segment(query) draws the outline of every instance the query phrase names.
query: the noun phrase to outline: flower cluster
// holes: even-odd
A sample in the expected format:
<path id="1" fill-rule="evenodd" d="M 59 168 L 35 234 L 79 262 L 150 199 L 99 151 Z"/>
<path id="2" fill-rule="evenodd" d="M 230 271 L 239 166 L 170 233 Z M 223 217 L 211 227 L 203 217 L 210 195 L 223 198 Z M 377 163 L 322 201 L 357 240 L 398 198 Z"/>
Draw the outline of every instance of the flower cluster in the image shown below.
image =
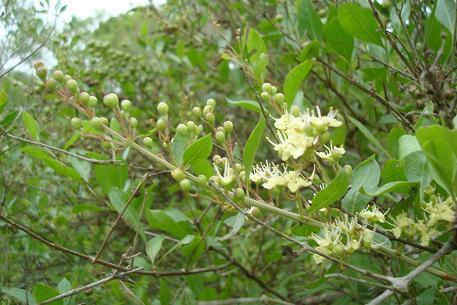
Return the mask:
<path id="1" fill-rule="evenodd" d="M 412 219 L 404 212 L 396 216 L 393 220 L 393 225 L 392 232 L 398 239 L 401 235 L 412 239 L 416 236 L 420 236 L 420 242 L 422 246 L 428 246 L 431 240 L 439 236 L 440 234 L 440 227 L 446 228 L 453 222 L 454 214 L 454 205 L 450 196 L 445 201 L 436 196 L 432 196 L 429 202 L 424 203 L 422 209 L 424 212 L 424 218 L 417 220 Z"/>
<path id="2" fill-rule="evenodd" d="M 302 175 L 300 170 L 288 170 L 284 164 L 282 164 L 282 169 L 276 164 L 267 162 L 266 160 L 265 164 L 259 164 L 255 166 L 250 174 L 250 180 L 256 183 L 261 183 L 264 188 L 269 190 L 273 189 L 277 187 L 286 186 L 290 192 L 296 193 L 300 188 L 310 186 L 311 184 L 312 174 L 309 180 Z"/>
<path id="3" fill-rule="evenodd" d="M 321 139 L 330 127 L 338 127 L 342 125 L 342 122 L 336 119 L 337 112 L 332 110 L 325 116 L 321 114 L 319 107 L 316 107 L 316 111 L 307 109 L 305 112 L 301 113 L 297 111 L 292 111 L 292 113 L 285 112 L 281 117 L 275 119 L 274 125 L 277 130 L 276 134 L 277 138 L 277 142 L 268 139 L 281 159 L 284 161 L 291 159 L 297 159 L 303 156 L 307 159 L 312 158 L 316 148 L 319 144 L 323 144 Z"/>
<path id="4" fill-rule="evenodd" d="M 368 229 L 366 224 L 359 224 L 356 217 L 349 219 L 348 215 L 344 215 L 342 219 L 338 219 L 332 225 L 331 223 L 325 224 L 319 234 L 312 234 L 311 237 L 318 245 L 315 249 L 322 253 L 334 257 L 343 258 L 351 254 L 359 249 L 363 246 L 368 247 L 378 247 L 373 242 L 375 231 Z M 325 257 L 314 253 L 313 258 L 317 264 L 324 262 Z"/>

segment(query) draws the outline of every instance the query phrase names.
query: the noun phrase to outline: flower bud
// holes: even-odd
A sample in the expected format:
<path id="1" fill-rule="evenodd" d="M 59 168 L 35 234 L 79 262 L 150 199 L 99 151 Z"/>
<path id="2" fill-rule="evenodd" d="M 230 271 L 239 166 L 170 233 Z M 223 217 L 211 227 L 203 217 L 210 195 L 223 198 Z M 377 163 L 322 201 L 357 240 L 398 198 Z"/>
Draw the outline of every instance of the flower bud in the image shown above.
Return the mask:
<path id="1" fill-rule="evenodd" d="M 352 167 L 349 165 L 345 165 L 344 168 L 343 168 L 347 175 L 350 175 L 348 176 L 352 175 Z"/>
<path id="2" fill-rule="evenodd" d="M 79 118 L 75 117 L 71 119 L 71 125 L 76 129 L 82 128 L 81 127 L 81 120 Z"/>
<path id="3" fill-rule="evenodd" d="M 203 126 L 202 125 L 198 125 L 196 129 L 196 135 L 199 135 L 203 130 Z"/>
<path id="4" fill-rule="evenodd" d="M 44 62 L 41 60 L 39 60 L 35 62 L 34 63 L 33 65 L 35 70 L 39 70 L 38 69 L 45 66 Z"/>
<path id="5" fill-rule="evenodd" d="M 262 91 L 265 92 L 270 92 L 271 90 L 272 85 L 269 83 L 264 83 L 262 86 Z"/>
<path id="6" fill-rule="evenodd" d="M 89 106 L 91 107 L 95 107 L 97 105 L 97 101 L 98 101 L 97 97 L 93 96 L 90 96 L 89 101 Z"/>
<path id="7" fill-rule="evenodd" d="M 106 106 L 110 108 L 114 108 L 118 106 L 119 100 L 117 95 L 113 93 L 111 93 L 109 94 L 104 96 L 103 101 L 103 102 Z"/>
<path id="8" fill-rule="evenodd" d="M 250 214 L 254 217 L 260 219 L 264 218 L 263 217 L 262 213 L 258 207 L 252 207 L 249 211 Z"/>
<path id="9" fill-rule="evenodd" d="M 200 107 L 193 107 L 192 112 L 192 113 L 194 116 L 194 117 L 198 119 L 199 118 L 202 116 L 202 111 Z"/>
<path id="10" fill-rule="evenodd" d="M 138 120 L 136 118 L 132 117 L 131 117 L 129 121 L 130 125 L 134 128 L 137 126 L 138 122 Z"/>
<path id="11" fill-rule="evenodd" d="M 277 87 L 273 86 L 271 86 L 270 92 L 269 90 L 270 95 L 275 95 L 277 92 Z"/>
<path id="12" fill-rule="evenodd" d="M 201 174 L 197 176 L 198 183 L 202 185 L 206 184 L 207 180 L 207 177 L 205 175 Z"/>
<path id="13" fill-rule="evenodd" d="M 55 70 L 52 75 L 53 78 L 57 81 L 61 83 L 63 83 L 65 80 L 65 76 L 63 72 L 59 70 Z"/>
<path id="14" fill-rule="evenodd" d="M 169 108 L 168 104 L 164 102 L 160 102 L 157 106 L 157 111 L 162 115 L 166 115 L 168 113 L 169 109 Z"/>
<path id="15" fill-rule="evenodd" d="M 180 181 L 179 184 L 182 191 L 182 192 L 186 194 L 189 193 L 191 187 L 191 183 L 189 179 L 184 179 Z"/>
<path id="16" fill-rule="evenodd" d="M 216 102 L 215 100 L 211 98 L 212 99 L 208 99 L 206 103 L 206 104 L 210 106 L 214 109 L 216 106 Z"/>
<path id="17" fill-rule="evenodd" d="M 36 69 L 36 73 L 41 80 L 45 80 L 47 75 L 47 69 L 43 66 L 41 66 Z"/>
<path id="18" fill-rule="evenodd" d="M 196 128 L 197 127 L 193 121 L 188 121 L 186 124 L 187 127 L 190 132 L 194 132 Z"/>
<path id="19" fill-rule="evenodd" d="M 74 94 L 78 92 L 79 90 L 78 83 L 73 79 L 69 79 L 66 83 L 67 88 Z"/>
<path id="20" fill-rule="evenodd" d="M 219 155 L 214 155 L 212 159 L 214 164 L 215 162 L 216 164 L 220 163 L 221 159 L 221 156 Z"/>
<path id="21" fill-rule="evenodd" d="M 222 131 L 217 131 L 215 135 L 216 140 L 218 144 L 222 145 L 225 141 L 226 140 L 225 135 L 226 134 Z"/>
<path id="22" fill-rule="evenodd" d="M 101 126 L 101 122 L 99 117 L 93 117 L 90 122 L 90 125 L 94 128 L 99 128 Z"/>
<path id="23" fill-rule="evenodd" d="M 55 79 L 51 78 L 46 81 L 46 88 L 50 91 L 54 91 L 56 89 L 57 85 L 57 81 Z"/>
<path id="24" fill-rule="evenodd" d="M 234 198 L 236 202 L 244 203 L 245 197 L 245 193 L 243 189 L 241 188 L 237 188 L 234 195 Z"/>
<path id="25" fill-rule="evenodd" d="M 281 93 L 277 93 L 274 95 L 274 99 L 275 103 L 279 104 L 280 106 L 284 101 L 284 95 Z"/>
<path id="26" fill-rule="evenodd" d="M 179 135 L 184 137 L 187 136 L 188 130 L 187 126 L 186 125 L 181 123 L 181 124 L 178 125 L 176 129 L 176 133 Z"/>
<path id="27" fill-rule="evenodd" d="M 180 181 L 184 179 L 185 179 L 185 173 L 179 168 L 175 168 L 175 169 L 171 171 L 171 174 L 174 179 L 179 182 Z"/>
<path id="28" fill-rule="evenodd" d="M 78 97 L 78 99 L 83 105 L 87 105 L 89 104 L 90 96 L 87 92 L 81 92 Z"/>
<path id="29" fill-rule="evenodd" d="M 215 122 L 215 115 L 211 112 L 210 112 L 205 115 L 205 119 L 212 124 L 213 123 Z"/>
<path id="30" fill-rule="evenodd" d="M 153 146 L 153 141 L 150 137 L 147 137 L 143 138 L 143 145 L 150 148 L 151 147 Z"/>
<path id="31" fill-rule="evenodd" d="M 130 100 L 124 100 L 122 101 L 121 102 L 121 107 L 124 111 L 128 111 L 130 110 L 132 105 L 131 104 Z"/>
<path id="32" fill-rule="evenodd" d="M 109 123 L 108 119 L 105 117 L 100 117 L 99 120 L 100 124 L 103 125 L 108 125 Z"/>
<path id="33" fill-rule="evenodd" d="M 223 124 L 224 131 L 228 134 L 230 135 L 232 133 L 233 129 L 233 123 L 230 121 L 225 121 Z"/>
<path id="34" fill-rule="evenodd" d="M 203 109 L 203 114 L 206 118 L 206 116 L 208 113 L 212 113 L 214 108 L 210 105 L 206 105 Z"/>
<path id="35" fill-rule="evenodd" d="M 291 108 L 291 113 L 295 116 L 299 116 L 300 114 L 300 110 L 298 106 L 294 105 Z"/>
<path id="36" fill-rule="evenodd" d="M 267 102 L 267 100 L 268 102 L 270 98 L 270 94 L 267 92 L 262 92 L 260 96 L 261 96 L 261 99 Z"/>

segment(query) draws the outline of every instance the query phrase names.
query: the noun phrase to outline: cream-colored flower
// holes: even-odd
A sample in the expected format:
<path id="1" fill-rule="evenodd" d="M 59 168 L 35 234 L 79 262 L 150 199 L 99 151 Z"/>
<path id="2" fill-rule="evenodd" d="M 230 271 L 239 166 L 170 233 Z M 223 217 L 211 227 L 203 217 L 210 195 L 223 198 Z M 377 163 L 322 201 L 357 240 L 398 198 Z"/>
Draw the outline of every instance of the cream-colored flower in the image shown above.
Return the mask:
<path id="1" fill-rule="evenodd" d="M 229 163 L 227 159 L 225 159 L 224 166 L 224 171 L 222 176 L 221 174 L 218 167 L 215 165 L 214 165 L 216 172 L 218 176 L 217 178 L 221 185 L 226 186 L 228 186 L 235 181 L 235 179 L 234 170 L 231 168 Z"/>
<path id="2" fill-rule="evenodd" d="M 309 121 L 312 126 L 319 132 L 323 132 L 327 131 L 329 127 L 338 127 L 342 125 L 342 122 L 337 120 L 336 117 L 337 113 L 335 110 L 331 109 L 327 115 L 325 116 L 322 115 L 319 107 L 317 105 L 316 109 L 317 111 L 317 115 L 318 116 L 314 115 L 314 110 L 309 117 Z"/>
<path id="3" fill-rule="evenodd" d="M 378 207 L 374 205 L 371 207 L 367 207 L 358 214 L 360 217 L 372 223 L 381 222 L 379 223 L 384 223 L 385 221 L 385 215 L 388 213 L 383 213 L 377 208 Z"/>
<path id="4" fill-rule="evenodd" d="M 407 235 L 411 236 L 414 234 L 415 230 L 415 225 L 414 227 L 415 222 L 411 219 L 404 212 L 400 214 L 394 219 L 394 227 L 392 230 L 394 236 L 398 238 L 404 233 Z"/>
<path id="5" fill-rule="evenodd" d="M 316 152 L 317 155 L 322 159 L 332 163 L 338 161 L 345 152 L 345 150 L 343 147 L 333 146 L 332 142 L 330 142 L 330 147 L 325 145 L 323 146 L 327 149 L 323 152 Z"/>
<path id="6" fill-rule="evenodd" d="M 310 186 L 312 184 L 311 181 L 307 180 L 301 175 L 299 170 L 295 171 L 291 171 L 284 173 L 284 177 L 287 186 L 290 191 L 290 192 L 294 193 L 298 191 L 301 188 Z"/>

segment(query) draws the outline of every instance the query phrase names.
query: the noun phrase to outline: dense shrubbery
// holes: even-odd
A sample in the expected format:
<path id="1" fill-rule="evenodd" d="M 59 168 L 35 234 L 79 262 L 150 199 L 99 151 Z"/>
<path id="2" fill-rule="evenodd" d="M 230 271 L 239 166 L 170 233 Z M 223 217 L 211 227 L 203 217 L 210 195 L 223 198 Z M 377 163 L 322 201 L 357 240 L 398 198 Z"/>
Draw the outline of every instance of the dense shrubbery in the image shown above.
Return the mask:
<path id="1" fill-rule="evenodd" d="M 36 60 L 33 75 L 12 71 L 1 77 L 0 108 L 0 165 L 1 295 L 1 304 L 81 304 L 133 303 L 138 304 L 366 304 L 451 304 L 456 301 L 457 261 L 456 207 L 457 203 L 457 123 L 455 69 L 455 1 L 289 1 L 198 1 L 170 1 L 159 9 L 148 5 L 96 25 L 93 21 L 73 21 L 59 34 L 46 26 L 30 41 L 45 41 L 46 48 L 57 58 L 56 66 Z M 4 24 L 20 23 L 28 14 L 17 14 L 16 19 L 5 19 Z M 16 12 L 27 7 L 20 1 L 9 2 Z M 4 47 L 14 55 L 14 46 Z M 29 25 L 40 20 L 28 18 Z"/>

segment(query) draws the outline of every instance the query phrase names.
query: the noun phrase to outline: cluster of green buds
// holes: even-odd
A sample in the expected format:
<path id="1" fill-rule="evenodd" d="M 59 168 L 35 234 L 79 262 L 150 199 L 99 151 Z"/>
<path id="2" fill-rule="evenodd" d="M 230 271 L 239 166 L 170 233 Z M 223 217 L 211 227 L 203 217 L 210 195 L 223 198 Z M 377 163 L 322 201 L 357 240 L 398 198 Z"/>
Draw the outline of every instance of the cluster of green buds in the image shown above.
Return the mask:
<path id="1" fill-rule="evenodd" d="M 269 83 L 264 83 L 262 86 L 262 91 L 260 95 L 262 99 L 263 100 L 271 104 L 276 105 L 282 108 L 283 108 L 284 99 L 285 99 L 284 95 L 281 93 L 279 93 L 277 87 L 274 86 Z"/>

